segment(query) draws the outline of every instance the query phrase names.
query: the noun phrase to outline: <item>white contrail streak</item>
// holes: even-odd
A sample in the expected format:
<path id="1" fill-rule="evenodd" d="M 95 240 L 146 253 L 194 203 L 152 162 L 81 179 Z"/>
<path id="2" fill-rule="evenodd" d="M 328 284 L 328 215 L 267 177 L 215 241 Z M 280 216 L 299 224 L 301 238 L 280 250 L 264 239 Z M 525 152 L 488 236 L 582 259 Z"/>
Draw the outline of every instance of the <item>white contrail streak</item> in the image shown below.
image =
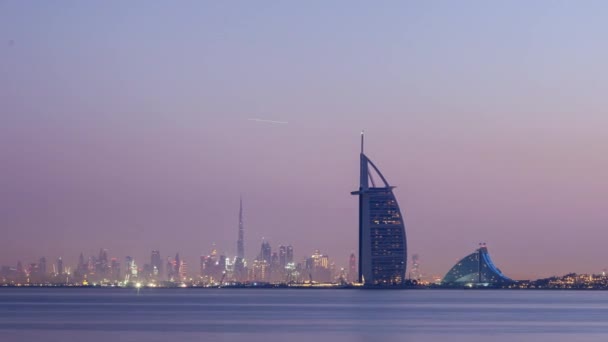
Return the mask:
<path id="1" fill-rule="evenodd" d="M 248 121 L 262 122 L 266 123 L 281 124 L 288 124 L 288 122 L 284 121 L 266 120 L 267 119 L 251 118 L 253 119 L 248 119 Z"/>

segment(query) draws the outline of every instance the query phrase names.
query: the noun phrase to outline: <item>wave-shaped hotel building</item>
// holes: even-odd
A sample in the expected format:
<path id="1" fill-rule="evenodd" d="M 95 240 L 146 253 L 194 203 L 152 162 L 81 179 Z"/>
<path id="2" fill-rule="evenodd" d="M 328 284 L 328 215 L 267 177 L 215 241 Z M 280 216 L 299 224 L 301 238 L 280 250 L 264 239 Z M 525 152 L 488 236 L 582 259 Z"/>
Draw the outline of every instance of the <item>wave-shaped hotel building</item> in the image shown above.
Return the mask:
<path id="1" fill-rule="evenodd" d="M 485 243 L 482 243 L 476 251 L 468 255 L 462 259 L 448 271 L 442 281 L 442 285 L 449 286 L 493 286 L 504 285 L 515 282 L 503 274 L 500 269 L 496 267 L 489 254 Z"/>
<path id="2" fill-rule="evenodd" d="M 360 175 L 360 181 L 359 190 L 350 193 L 359 197 L 359 282 L 370 287 L 404 287 L 407 261 L 407 244 L 404 221 L 397 201 L 393 192 L 394 186 L 390 185 L 376 166 L 364 153 L 364 136 L 361 132 Z M 378 179 L 373 178 L 374 172 Z"/>

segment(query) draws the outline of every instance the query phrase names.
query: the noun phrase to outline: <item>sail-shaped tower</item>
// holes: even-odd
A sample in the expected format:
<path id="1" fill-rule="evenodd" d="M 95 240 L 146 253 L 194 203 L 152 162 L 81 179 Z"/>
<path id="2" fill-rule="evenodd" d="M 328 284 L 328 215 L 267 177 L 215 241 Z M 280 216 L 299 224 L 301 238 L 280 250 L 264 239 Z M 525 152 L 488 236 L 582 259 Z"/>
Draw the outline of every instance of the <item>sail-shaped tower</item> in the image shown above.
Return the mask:
<path id="1" fill-rule="evenodd" d="M 359 190 L 350 193 L 359 197 L 359 282 L 366 286 L 381 287 L 402 287 L 405 283 L 405 279 L 407 260 L 407 245 L 404 221 L 397 201 L 393 192 L 394 187 L 390 185 L 376 166 L 364 153 L 364 136 L 362 131 L 361 136 L 360 171 L 360 181 Z M 374 173 L 378 179 L 373 178 Z"/>

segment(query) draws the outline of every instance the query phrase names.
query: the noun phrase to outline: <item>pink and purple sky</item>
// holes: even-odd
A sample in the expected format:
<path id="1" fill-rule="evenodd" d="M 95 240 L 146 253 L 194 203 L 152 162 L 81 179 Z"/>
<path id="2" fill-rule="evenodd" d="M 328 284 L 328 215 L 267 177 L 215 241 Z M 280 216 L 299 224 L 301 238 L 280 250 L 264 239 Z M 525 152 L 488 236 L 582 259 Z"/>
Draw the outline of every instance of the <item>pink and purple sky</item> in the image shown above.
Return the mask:
<path id="1" fill-rule="evenodd" d="M 343 267 L 357 246 L 357 199 L 348 193 L 358 185 L 359 130 L 366 129 L 366 152 L 393 185 L 406 219 L 409 253 L 419 253 L 423 274 L 442 276 L 456 261 L 476 248 L 478 242 L 486 242 L 496 263 L 510 278 L 525 279 L 574 272 L 599 272 L 608 267 L 608 43 L 608 2 L 516 1 L 503 2 L 469 1 L 303 2 L 153 2 L 1 1 L 0 12 L 0 264 L 35 261 L 43 255 L 52 260 L 59 256 L 74 264 L 79 253 L 96 254 L 102 246 L 114 257 L 135 256 L 140 265 L 148 261 L 151 249 L 160 249 L 164 258 L 179 251 L 194 273 L 200 254 L 208 254 L 213 243 L 230 256 L 236 253 L 238 201 L 242 193 L 245 205 L 247 258 L 254 258 L 264 237 L 274 245 L 293 244 L 298 260 L 319 248 Z M 289 124 L 257 123 L 250 118 L 285 121 Z"/>

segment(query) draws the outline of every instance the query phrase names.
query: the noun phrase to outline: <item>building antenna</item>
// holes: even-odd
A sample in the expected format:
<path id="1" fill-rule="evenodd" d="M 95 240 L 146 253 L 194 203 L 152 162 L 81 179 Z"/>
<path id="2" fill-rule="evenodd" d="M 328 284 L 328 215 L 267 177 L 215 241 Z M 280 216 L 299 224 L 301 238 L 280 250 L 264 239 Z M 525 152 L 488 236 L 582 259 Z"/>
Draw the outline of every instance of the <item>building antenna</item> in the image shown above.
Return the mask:
<path id="1" fill-rule="evenodd" d="M 364 130 L 362 130 L 361 133 L 361 154 L 364 154 Z"/>

